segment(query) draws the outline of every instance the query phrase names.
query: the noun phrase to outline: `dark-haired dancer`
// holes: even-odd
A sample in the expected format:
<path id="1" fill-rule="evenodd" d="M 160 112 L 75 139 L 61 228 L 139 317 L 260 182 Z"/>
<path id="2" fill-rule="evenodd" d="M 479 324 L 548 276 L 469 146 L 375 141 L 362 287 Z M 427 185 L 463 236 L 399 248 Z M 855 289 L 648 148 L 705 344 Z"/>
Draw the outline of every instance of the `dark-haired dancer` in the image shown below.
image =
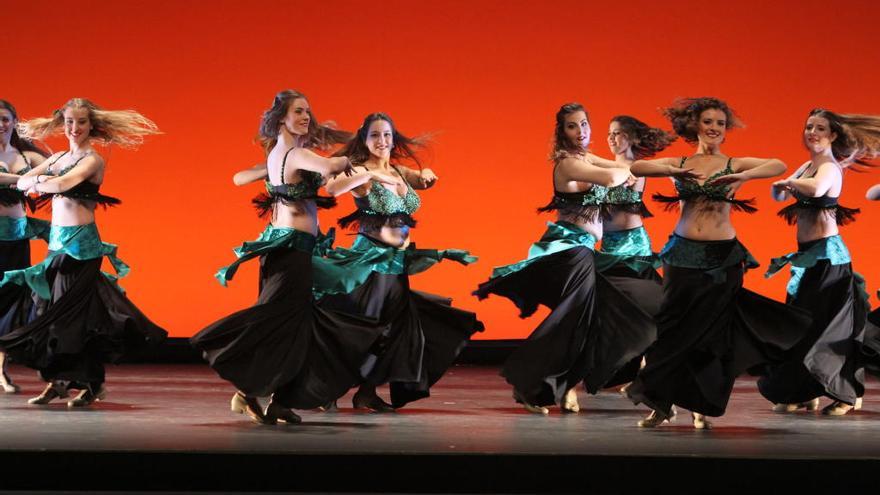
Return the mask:
<path id="1" fill-rule="evenodd" d="M 30 240 L 38 237 L 48 241 L 49 222 L 26 216 L 25 204 L 34 208 L 34 203 L 15 187 L 20 177 L 45 160 L 46 153 L 30 141 L 19 136 L 16 128 L 18 117 L 16 110 L 10 102 L 0 99 L 0 275 L 9 270 L 28 268 L 30 264 Z M 9 284 L 0 289 L 0 336 L 26 323 L 32 306 L 32 301 L 28 287 Z M 0 387 L 6 393 L 17 393 L 19 389 L 6 372 L 6 354 L 0 351 Z"/>
<path id="2" fill-rule="evenodd" d="M 631 177 L 627 167 L 600 158 L 588 152 L 591 130 L 587 112 L 581 104 L 569 103 L 561 107 L 556 115 L 552 179 L 554 193 L 552 202 L 538 211 L 556 211 L 557 217 L 538 242 L 531 246 L 528 259 L 514 264 L 495 268 L 489 281 L 482 283 L 474 294 L 483 299 L 493 294 L 509 298 L 519 308 L 521 317 L 529 317 L 542 304 L 551 309 L 550 314 L 512 354 L 503 367 L 502 374 L 514 389 L 514 398 L 530 412 L 545 414 L 549 412 L 546 406 L 559 405 L 564 412 L 577 412 L 579 408 L 575 387 L 582 380 L 588 392 L 595 393 L 609 382 L 622 367 L 642 355 L 657 335 L 653 318 L 597 271 L 594 259 L 594 245 L 602 236 L 601 204 L 606 200 L 608 188 L 624 184 Z"/>
<path id="3" fill-rule="evenodd" d="M 758 265 L 738 239 L 730 218 L 731 209 L 755 212 L 750 200 L 735 199 L 734 193 L 745 181 L 776 176 L 784 172 L 786 166 L 777 159 L 734 158 L 723 155 L 720 149 L 728 130 L 739 124 L 732 109 L 724 102 L 715 98 L 682 99 L 665 111 L 676 133 L 686 141 L 697 145 L 697 153 L 691 157 L 669 158 L 635 162 L 630 170 L 637 176 L 669 176 L 688 169 L 705 181 L 675 180 L 677 196 L 669 197 L 654 194 L 654 198 L 673 206 L 680 203 L 681 213 L 673 235 L 660 254 L 664 269 L 664 298 L 657 318 L 658 339 L 647 352 L 646 365 L 626 391 L 634 402 L 647 404 L 654 411 L 638 425 L 651 428 L 670 418 L 672 405 L 677 405 L 692 410 L 695 429 L 711 427 L 705 416 L 723 416 L 737 375 L 762 365 L 782 361 L 784 352 L 796 344 L 810 319 L 799 310 L 764 297 L 742 288 L 743 272 Z"/>
<path id="4" fill-rule="evenodd" d="M 49 235 L 49 253 L 43 262 L 28 268 L 6 272 L 0 286 L 14 284 L 30 286 L 37 300 L 34 319 L 0 338 L 0 344 L 14 360 L 36 369 L 48 384 L 42 394 L 29 400 L 30 404 L 46 404 L 55 399 L 66 397 L 70 389 L 80 389 L 80 393 L 66 404 L 70 407 L 86 406 L 105 397 L 105 372 L 103 363 L 116 361 L 136 344 L 155 343 L 165 338 L 166 333 L 145 317 L 116 286 L 115 278 L 100 272 L 102 258 L 107 257 L 120 278 L 130 270 L 116 255 L 117 246 L 101 241 L 95 221 L 96 205 L 117 205 L 121 200 L 101 194 L 100 186 L 105 177 L 105 161 L 92 147 L 93 141 L 130 147 L 140 144 L 144 136 L 159 133 L 154 123 L 137 112 L 103 110 L 89 100 L 74 97 L 50 117 L 35 119 L 22 123 L 23 137 L 40 139 L 62 129 L 69 142 L 69 150 L 54 155 L 22 176 L 17 183 L 18 189 L 43 195 L 37 201 L 52 206 L 52 223 Z"/>
<path id="5" fill-rule="evenodd" d="M 259 297 L 255 305 L 219 320 L 192 337 L 191 344 L 202 352 L 214 370 L 239 389 L 230 402 L 233 411 L 247 414 L 260 423 L 276 424 L 278 420 L 296 424 L 302 420 L 291 409 L 312 409 L 326 404 L 342 395 L 359 380 L 359 365 L 382 329 L 367 320 L 317 308 L 312 300 L 312 257 L 318 243 L 317 208 L 335 205 L 334 198 L 318 195 L 325 176 L 350 170 L 347 157 L 326 158 L 312 151 L 344 141 L 350 134 L 316 123 L 305 95 L 292 90 L 285 90 L 276 95 L 272 105 L 263 115 L 259 135 L 267 155 L 265 173 L 260 166 L 237 174 L 236 182 L 241 183 L 268 175 L 266 182 L 267 193 L 253 200 L 263 216 L 271 216 L 271 221 L 258 238 L 235 249 L 238 260 L 218 272 L 217 277 L 223 285 L 232 279 L 240 263 L 258 257 L 260 261 Z M 262 396 L 272 396 L 264 412 L 257 399 Z"/>
<path id="6" fill-rule="evenodd" d="M 355 198 L 356 211 L 339 220 L 340 226 L 357 228 L 358 235 L 351 249 L 338 248 L 328 253 L 327 258 L 316 261 L 315 291 L 322 296 L 321 305 L 378 319 L 387 329 L 362 367 L 363 381 L 353 398 L 353 406 L 380 412 L 389 411 L 428 396 L 430 387 L 437 382 L 451 365 L 472 334 L 483 329 L 475 314 L 452 307 L 450 299 L 409 289 L 409 275 L 422 272 L 443 259 L 450 259 L 466 265 L 477 260 L 462 250 L 417 249 L 410 241 L 409 230 L 416 225 L 412 216 L 420 206 L 420 199 L 415 189 L 428 189 L 436 183 L 438 177 L 429 169 L 421 167 L 415 148 L 423 145 L 422 140 L 409 138 L 398 131 L 387 114 L 375 113 L 367 116 L 353 139 L 338 154 L 347 155 L 355 166 L 355 173 L 349 176 L 338 176 L 327 184 L 328 191 L 337 196 L 350 191 Z M 376 394 L 376 386 L 389 382 L 391 404 L 386 403 Z M 400 165 L 407 159 L 419 166 L 419 171 Z"/>
<path id="7" fill-rule="evenodd" d="M 804 337 L 792 351 L 786 362 L 770 368 L 770 374 L 757 382 L 762 395 L 775 404 L 774 411 L 791 412 L 801 408 L 816 410 L 822 395 L 832 398 L 833 402 L 822 410 L 824 414 L 839 416 L 860 407 L 864 389 L 864 373 L 861 354 L 864 328 L 868 308 L 863 279 L 852 271 L 850 254 L 839 233 L 838 226 L 852 222 L 859 210 L 845 207 L 837 202 L 842 191 L 844 168 L 852 164 L 866 164 L 863 159 L 875 157 L 880 153 L 880 117 L 864 115 L 843 115 L 822 109 L 815 109 L 809 113 L 804 129 L 803 140 L 811 158 L 789 177 L 773 184 L 773 197 L 780 202 L 792 197 L 797 201 L 778 212 L 791 225 L 797 225 L 798 252 L 773 260 L 765 276 L 769 276 L 791 263 L 791 276 L 787 290 L 787 302 L 812 313 L 813 324 L 804 330 Z"/>
<path id="8" fill-rule="evenodd" d="M 651 242 L 642 219 L 653 216 L 643 202 L 646 179 L 642 177 L 609 189 L 604 203 L 603 234 L 599 260 L 599 271 L 636 302 L 650 315 L 657 315 L 662 297 L 662 279 L 656 270 L 661 263 L 652 251 Z M 659 128 L 653 128 L 631 116 L 621 115 L 611 119 L 607 141 L 616 163 L 628 168 L 635 160 L 648 158 L 669 146 L 677 137 Z M 640 356 L 619 372 L 617 377 L 608 384 L 610 386 L 631 381 L 644 361 Z"/>

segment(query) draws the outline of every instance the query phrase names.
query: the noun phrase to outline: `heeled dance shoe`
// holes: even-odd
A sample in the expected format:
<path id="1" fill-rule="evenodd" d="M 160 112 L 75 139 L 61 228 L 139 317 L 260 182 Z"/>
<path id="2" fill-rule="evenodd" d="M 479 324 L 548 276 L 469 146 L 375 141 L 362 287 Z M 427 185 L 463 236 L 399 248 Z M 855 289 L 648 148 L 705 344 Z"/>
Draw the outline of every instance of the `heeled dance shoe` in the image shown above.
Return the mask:
<path id="1" fill-rule="evenodd" d="M 829 405 L 822 409 L 822 414 L 832 416 L 843 416 L 853 410 L 860 410 L 862 407 L 862 398 L 858 397 L 853 405 L 840 401 L 835 401 Z"/>
<path id="2" fill-rule="evenodd" d="M 352 398 L 352 404 L 354 409 L 368 409 L 374 412 L 383 413 L 394 412 L 395 408 L 383 400 L 376 394 L 363 393 L 359 390 Z"/>
<path id="3" fill-rule="evenodd" d="M 663 418 L 658 415 L 656 411 L 652 411 L 647 417 L 637 422 L 637 426 L 641 428 L 653 428 L 658 426 L 668 421 L 668 420 Z"/>
<path id="4" fill-rule="evenodd" d="M 778 403 L 773 406 L 772 411 L 777 412 L 788 413 L 796 411 L 799 409 L 804 409 L 807 411 L 816 411 L 819 406 L 819 399 L 818 397 L 809 401 L 798 403 Z"/>
<path id="5" fill-rule="evenodd" d="M 288 424 L 297 424 L 302 422 L 301 417 L 289 409 L 282 406 L 276 402 L 270 401 L 265 413 L 264 424 L 275 425 L 280 420 Z"/>
<path id="6" fill-rule="evenodd" d="M 580 409 L 579 406 L 577 394 L 574 387 L 569 389 L 564 398 L 561 406 L 561 410 L 566 413 L 578 413 Z"/>
<path id="7" fill-rule="evenodd" d="M 35 405 L 44 405 L 48 404 L 53 400 L 60 398 L 65 398 L 69 396 L 67 388 L 57 383 L 53 382 L 48 384 L 41 394 L 28 400 L 28 404 Z"/>
<path id="8" fill-rule="evenodd" d="M 20 392 L 20 387 L 12 381 L 11 377 L 9 377 L 4 371 L 0 376 L 0 388 L 2 388 L 4 393 L 9 394 L 15 394 Z"/>
<path id="9" fill-rule="evenodd" d="M 265 417 L 262 408 L 257 399 L 257 398 L 248 396 L 237 390 L 230 403 L 231 411 L 240 414 L 246 414 L 256 422 L 259 423 L 264 423 Z"/>
<path id="10" fill-rule="evenodd" d="M 532 404 L 525 400 L 519 392 L 515 391 L 513 395 L 515 400 L 523 405 L 524 408 L 531 413 L 545 415 L 549 414 L 549 409 L 545 407 Z"/>
<path id="11" fill-rule="evenodd" d="M 705 418 L 705 415 L 698 413 L 692 412 L 693 421 L 693 425 L 695 429 L 705 430 L 709 430 L 713 428 L 713 426 L 711 422 Z"/>
<path id="12" fill-rule="evenodd" d="M 67 406 L 70 408 L 83 407 L 90 405 L 96 401 L 103 400 L 106 396 L 106 390 L 103 384 L 94 392 L 89 388 L 83 389 L 76 397 L 67 402 Z"/>

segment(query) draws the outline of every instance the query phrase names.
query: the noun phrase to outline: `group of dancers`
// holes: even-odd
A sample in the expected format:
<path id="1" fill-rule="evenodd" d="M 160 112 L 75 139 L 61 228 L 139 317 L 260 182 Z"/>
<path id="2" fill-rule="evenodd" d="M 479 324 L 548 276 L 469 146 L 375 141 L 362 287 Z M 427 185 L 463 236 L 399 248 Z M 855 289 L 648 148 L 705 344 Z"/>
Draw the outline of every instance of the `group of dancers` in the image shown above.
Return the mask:
<path id="1" fill-rule="evenodd" d="M 551 406 L 578 413 L 577 384 L 590 393 L 616 386 L 631 399 L 652 409 L 640 427 L 655 427 L 674 417 L 677 405 L 691 411 L 695 428 L 711 428 L 707 416 L 723 416 L 737 375 L 759 374 L 758 388 L 778 412 L 817 410 L 820 396 L 833 400 L 822 412 L 838 416 L 860 407 L 866 366 L 880 351 L 880 317 L 870 311 L 862 277 L 855 273 L 837 226 L 851 222 L 859 211 L 838 204 L 846 168 L 867 167 L 880 153 L 880 117 L 813 110 L 807 118 L 802 138 L 811 158 L 787 178 L 771 184 L 775 200 L 794 199 L 779 215 L 796 228 L 797 252 L 771 260 L 767 277 L 790 265 L 791 275 L 785 304 L 744 289 L 743 274 L 759 265 L 737 238 L 730 211 L 756 212 L 753 202 L 734 195 L 745 181 L 781 176 L 787 167 L 778 159 L 728 157 L 720 151 L 729 130 L 741 125 L 734 111 L 721 99 L 707 97 L 678 100 L 665 111 L 673 132 L 653 128 L 630 115 L 612 118 L 607 140 L 614 161 L 589 153 L 591 124 L 587 110 L 577 102 L 564 105 L 557 111 L 551 156 L 553 197 L 540 211 L 557 215 L 523 261 L 500 267 L 473 293 L 481 299 L 493 294 L 511 299 L 525 318 L 544 304 L 551 312 L 505 362 L 501 373 L 512 386 L 514 399 L 532 413 L 547 414 Z M 417 192 L 437 184 L 438 175 L 421 164 L 419 154 L 427 139 L 402 135 L 388 114 L 370 113 L 354 135 L 317 121 L 304 94 L 287 89 L 277 94 L 260 122 L 259 136 L 267 161 L 237 173 L 232 180 L 239 186 L 263 180 L 266 189 L 252 201 L 267 225 L 258 238 L 235 248 L 236 260 L 215 275 L 223 286 L 232 280 L 240 264 L 259 257 L 259 296 L 256 304 L 209 325 L 190 339 L 216 372 L 236 388 L 230 408 L 264 424 L 301 422 L 294 409 L 330 410 L 353 387 L 353 408 L 387 413 L 427 396 L 473 334 L 484 329 L 474 313 L 453 307 L 449 298 L 412 290 L 408 278 L 445 259 L 467 265 L 477 260 L 467 250 L 418 248 L 409 238 L 421 200 Z M 6 372 L 6 358 L 38 370 L 47 387 L 30 404 L 46 404 L 78 390 L 68 407 L 84 407 L 105 397 L 104 364 L 167 336 L 131 303 L 115 282 L 129 270 L 116 255 L 116 246 L 101 241 L 95 222 L 95 208 L 121 202 L 100 192 L 105 163 L 92 144 L 136 146 L 148 135 L 160 133 L 153 122 L 134 111 L 106 111 L 86 99 L 75 98 L 49 116 L 20 122 L 12 104 L 0 99 L 0 335 L 3 390 L 19 391 Z M 641 219 L 652 216 L 643 200 L 647 177 L 670 177 L 677 194 L 652 196 L 668 209 L 680 208 L 679 220 L 664 249 L 655 255 Z M 332 207 L 345 192 L 353 194 L 356 211 L 339 219 L 339 226 L 358 231 L 352 247 L 334 247 L 333 230 L 320 232 L 316 209 Z M 650 159 L 679 137 L 697 148 L 692 156 Z M 34 143 L 63 129 L 70 149 L 50 155 Z M 50 242 L 47 259 L 31 267 L 28 241 L 39 237 Z M 26 214 L 50 204 L 51 224 Z M 100 272 L 104 256 L 117 275 Z M 388 383 L 389 403 L 375 389 Z M 877 186 L 868 191 L 869 200 L 880 196 Z"/>

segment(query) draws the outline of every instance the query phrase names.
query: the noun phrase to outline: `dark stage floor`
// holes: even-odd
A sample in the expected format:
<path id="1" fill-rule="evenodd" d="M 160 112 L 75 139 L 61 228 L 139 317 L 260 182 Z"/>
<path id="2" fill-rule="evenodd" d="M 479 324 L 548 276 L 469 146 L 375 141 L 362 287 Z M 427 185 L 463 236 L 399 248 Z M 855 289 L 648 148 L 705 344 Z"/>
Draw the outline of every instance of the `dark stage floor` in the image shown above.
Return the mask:
<path id="1" fill-rule="evenodd" d="M 713 431 L 694 431 L 685 412 L 675 422 L 653 430 L 638 429 L 635 424 L 647 412 L 611 390 L 592 397 L 581 392 L 581 414 L 563 416 L 555 408 L 547 418 L 528 413 L 512 401 L 510 389 L 491 367 L 457 366 L 432 390 L 433 396 L 391 415 L 356 412 L 350 408 L 350 395 L 340 401 L 341 410 L 333 413 L 302 411 L 303 425 L 262 426 L 228 410 L 233 389 L 204 365 L 124 365 L 108 368 L 108 399 L 88 409 L 68 410 L 63 400 L 51 406 L 29 406 L 25 400 L 43 389 L 33 371 L 12 366 L 11 373 L 24 390 L 20 395 L 0 395 L 0 453 L 3 489 L 123 489 L 446 492 L 453 491 L 645 493 L 669 491 L 686 492 L 763 492 L 771 486 L 803 487 L 874 485 L 880 462 L 880 383 L 870 380 L 863 410 L 841 417 L 825 417 L 815 413 L 778 414 L 758 395 L 753 379 L 739 380 L 726 417 L 716 419 Z M 697 482 L 703 476 L 713 477 L 714 490 Z M 834 480 L 824 479 L 833 468 Z"/>

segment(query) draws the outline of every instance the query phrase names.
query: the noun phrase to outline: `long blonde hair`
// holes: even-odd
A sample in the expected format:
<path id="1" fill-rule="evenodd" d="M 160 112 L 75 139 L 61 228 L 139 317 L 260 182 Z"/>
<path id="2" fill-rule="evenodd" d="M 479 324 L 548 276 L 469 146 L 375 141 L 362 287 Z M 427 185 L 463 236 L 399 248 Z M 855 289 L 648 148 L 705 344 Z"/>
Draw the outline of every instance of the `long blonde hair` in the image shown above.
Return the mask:
<path id="1" fill-rule="evenodd" d="M 41 139 L 60 132 L 63 127 L 64 119 L 64 111 L 69 108 L 85 108 L 88 112 L 89 119 L 92 128 L 88 136 L 106 145 L 114 144 L 123 147 L 134 148 L 143 142 L 144 136 L 157 134 L 161 133 L 155 123 L 138 112 L 131 110 L 104 110 L 90 100 L 83 98 L 72 98 L 60 108 L 54 111 L 51 117 L 35 118 L 18 124 L 18 129 L 21 136 L 27 139 Z"/>

